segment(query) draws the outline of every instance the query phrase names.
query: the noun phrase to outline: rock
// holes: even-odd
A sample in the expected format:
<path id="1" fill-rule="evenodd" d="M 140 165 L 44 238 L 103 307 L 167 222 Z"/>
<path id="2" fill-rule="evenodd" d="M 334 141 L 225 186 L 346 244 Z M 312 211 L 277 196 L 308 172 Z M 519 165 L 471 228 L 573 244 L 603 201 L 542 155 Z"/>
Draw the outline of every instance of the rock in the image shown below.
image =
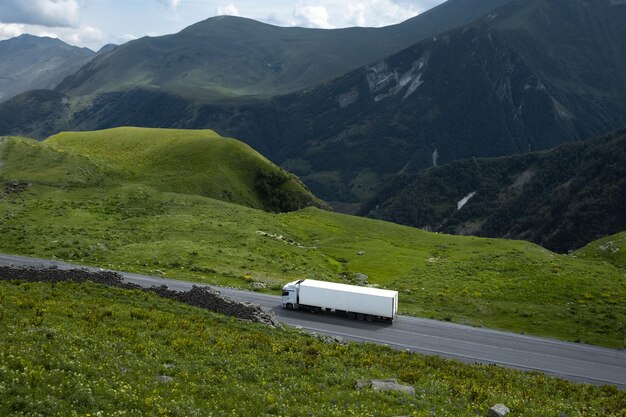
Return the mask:
<path id="1" fill-rule="evenodd" d="M 364 251 L 359 251 L 358 250 L 357 255 L 361 256 L 365 255 L 366 252 Z"/>
<path id="2" fill-rule="evenodd" d="M 354 278 L 356 282 L 356 283 L 361 284 L 363 285 L 368 283 L 368 277 L 366 274 L 360 273 L 356 273 Z"/>
<path id="3" fill-rule="evenodd" d="M 240 319 L 262 323 L 274 327 L 279 326 L 271 315 L 265 313 L 259 305 L 245 302 L 239 302 L 228 298 L 208 287 L 199 287 L 194 285 L 191 290 L 184 292 L 170 290 L 166 285 L 145 289 L 135 284 L 124 282 L 123 277 L 116 272 L 83 268 L 79 269 L 70 269 L 0 266 L 0 280 L 18 280 L 30 282 L 59 282 L 66 281 L 81 282 L 90 281 L 106 285 L 128 289 L 136 289 L 155 293 L 161 297 L 175 300 L 193 306 L 236 317 Z"/>
<path id="4" fill-rule="evenodd" d="M 256 281 L 250 284 L 251 287 L 257 289 L 263 289 L 267 288 L 267 285 L 265 283 Z"/>
<path id="5" fill-rule="evenodd" d="M 20 193 L 24 191 L 25 191 L 31 187 L 30 183 L 15 181 L 12 181 L 5 183 L 4 194 L 11 194 Z"/>
<path id="6" fill-rule="evenodd" d="M 153 291 L 162 297 L 177 300 L 189 305 L 210 310 L 242 319 L 266 324 L 273 327 L 278 326 L 272 317 L 264 312 L 259 305 L 246 302 L 237 302 L 222 295 L 217 291 L 205 286 L 201 287 L 193 286 L 191 290 L 184 292 L 170 290 L 164 285 L 159 287 L 153 287 L 148 291 Z"/>
<path id="7" fill-rule="evenodd" d="M 488 415 L 490 417 L 503 417 L 510 413 L 510 412 L 509 408 L 502 404 L 497 404 L 490 408 Z"/>
<path id="8" fill-rule="evenodd" d="M 347 342 L 342 338 L 338 336 L 334 336 L 322 335 L 318 334 L 315 332 L 310 332 L 306 333 L 308 334 L 319 339 L 325 343 L 328 344 L 332 344 L 347 345 Z"/>
<path id="9" fill-rule="evenodd" d="M 371 388 L 371 381 L 369 380 L 357 380 L 356 383 L 356 388 L 358 389 Z"/>
<path id="10" fill-rule="evenodd" d="M 163 384 L 168 384 L 172 382 L 173 382 L 174 378 L 166 375 L 159 375 L 155 377 L 155 379 L 156 381 Z"/>
<path id="11" fill-rule="evenodd" d="M 396 379 L 387 379 L 381 380 L 376 379 L 372 380 L 357 380 L 356 385 L 356 389 L 370 388 L 374 390 L 381 391 L 394 391 L 401 392 L 405 393 L 409 395 L 415 395 L 415 391 L 414 387 L 410 386 L 404 385 L 399 384 Z"/>

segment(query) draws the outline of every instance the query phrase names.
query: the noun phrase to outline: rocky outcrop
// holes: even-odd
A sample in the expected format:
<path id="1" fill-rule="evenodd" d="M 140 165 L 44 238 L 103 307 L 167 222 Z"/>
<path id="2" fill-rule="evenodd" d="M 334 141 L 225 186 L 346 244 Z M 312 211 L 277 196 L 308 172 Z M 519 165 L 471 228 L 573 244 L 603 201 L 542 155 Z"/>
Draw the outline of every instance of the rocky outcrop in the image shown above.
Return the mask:
<path id="1" fill-rule="evenodd" d="M 166 285 L 148 288 L 143 288 L 135 284 L 125 282 L 121 275 L 113 271 L 86 269 L 88 268 L 72 269 L 22 267 L 0 266 L 0 280 L 13 280 L 33 282 L 61 282 L 65 281 L 80 282 L 89 281 L 106 285 L 128 289 L 135 289 L 152 292 L 164 298 L 172 299 L 189 305 L 232 316 L 245 320 L 262 323 L 276 328 L 277 323 L 256 304 L 235 301 L 222 295 L 217 291 L 205 286 L 193 286 L 190 291 L 182 292 L 170 290 Z"/>
<path id="2" fill-rule="evenodd" d="M 29 189 L 31 185 L 30 183 L 15 181 L 9 181 L 4 184 L 4 189 L 0 191 L 0 198 L 6 195 L 13 194 L 17 194 L 25 191 Z M 2 165 L 2 161 L 0 161 L 0 168 Z"/>
<path id="3" fill-rule="evenodd" d="M 490 408 L 488 415 L 490 417 L 503 417 L 509 414 L 510 413 L 510 409 L 504 405 L 502 404 L 497 404 Z"/>
<path id="4" fill-rule="evenodd" d="M 381 380 L 377 379 L 371 380 L 357 380 L 356 384 L 356 388 L 359 389 L 370 388 L 377 391 L 394 391 L 401 392 L 405 393 L 409 395 L 415 395 L 415 391 L 414 387 L 400 384 L 398 382 L 396 379 L 385 379 Z"/>

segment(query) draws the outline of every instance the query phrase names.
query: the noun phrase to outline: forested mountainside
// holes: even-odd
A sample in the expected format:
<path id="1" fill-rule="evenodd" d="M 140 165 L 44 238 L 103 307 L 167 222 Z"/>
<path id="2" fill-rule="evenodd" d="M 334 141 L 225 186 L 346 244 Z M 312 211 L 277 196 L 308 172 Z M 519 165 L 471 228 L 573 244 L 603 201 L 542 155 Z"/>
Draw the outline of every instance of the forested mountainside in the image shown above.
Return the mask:
<path id="1" fill-rule="evenodd" d="M 363 213 L 373 217 L 445 233 L 521 239 L 537 243 L 549 249 L 562 252 L 579 248 L 594 240 L 626 229 L 626 129 L 604 138 L 592 141 L 563 145 L 553 150 L 517 156 L 487 159 L 470 159 L 427 170 L 415 175 L 398 176 L 381 194 L 365 205 Z"/>

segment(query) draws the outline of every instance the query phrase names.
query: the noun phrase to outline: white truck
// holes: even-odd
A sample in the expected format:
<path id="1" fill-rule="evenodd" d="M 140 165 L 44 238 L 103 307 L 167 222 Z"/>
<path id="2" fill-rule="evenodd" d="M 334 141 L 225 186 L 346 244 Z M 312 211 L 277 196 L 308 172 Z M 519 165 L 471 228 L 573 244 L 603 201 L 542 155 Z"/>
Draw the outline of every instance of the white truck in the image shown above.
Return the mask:
<path id="1" fill-rule="evenodd" d="M 398 292 L 396 291 L 350 285 L 309 279 L 305 279 L 287 283 L 283 288 L 282 295 L 282 307 L 286 309 L 307 309 L 313 312 L 329 311 L 344 312 L 349 318 L 372 321 L 379 319 L 391 321 L 397 316 L 398 302 Z"/>

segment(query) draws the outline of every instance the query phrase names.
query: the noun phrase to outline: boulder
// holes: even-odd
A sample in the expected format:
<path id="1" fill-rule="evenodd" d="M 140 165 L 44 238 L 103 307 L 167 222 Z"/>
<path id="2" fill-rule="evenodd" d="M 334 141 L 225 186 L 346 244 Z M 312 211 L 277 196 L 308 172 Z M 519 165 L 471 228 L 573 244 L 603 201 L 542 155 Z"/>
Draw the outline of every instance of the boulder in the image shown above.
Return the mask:
<path id="1" fill-rule="evenodd" d="M 381 380 L 375 379 L 373 380 L 357 380 L 356 387 L 357 389 L 370 388 L 374 390 L 381 391 L 394 391 L 401 392 L 405 393 L 409 395 L 415 395 L 415 391 L 414 387 L 405 385 L 399 384 L 396 379 L 387 379 Z"/>
<path id="2" fill-rule="evenodd" d="M 159 375 L 155 377 L 155 379 L 156 381 L 163 384 L 168 384 L 174 381 L 173 377 L 165 375 Z"/>
<path id="3" fill-rule="evenodd" d="M 368 275 L 361 273 L 356 273 L 354 279 L 357 284 L 359 284 L 364 285 L 368 283 Z"/>
<path id="4" fill-rule="evenodd" d="M 497 404 L 490 408 L 488 415 L 490 417 L 503 417 L 510 413 L 510 409 L 504 405 L 502 404 Z"/>

